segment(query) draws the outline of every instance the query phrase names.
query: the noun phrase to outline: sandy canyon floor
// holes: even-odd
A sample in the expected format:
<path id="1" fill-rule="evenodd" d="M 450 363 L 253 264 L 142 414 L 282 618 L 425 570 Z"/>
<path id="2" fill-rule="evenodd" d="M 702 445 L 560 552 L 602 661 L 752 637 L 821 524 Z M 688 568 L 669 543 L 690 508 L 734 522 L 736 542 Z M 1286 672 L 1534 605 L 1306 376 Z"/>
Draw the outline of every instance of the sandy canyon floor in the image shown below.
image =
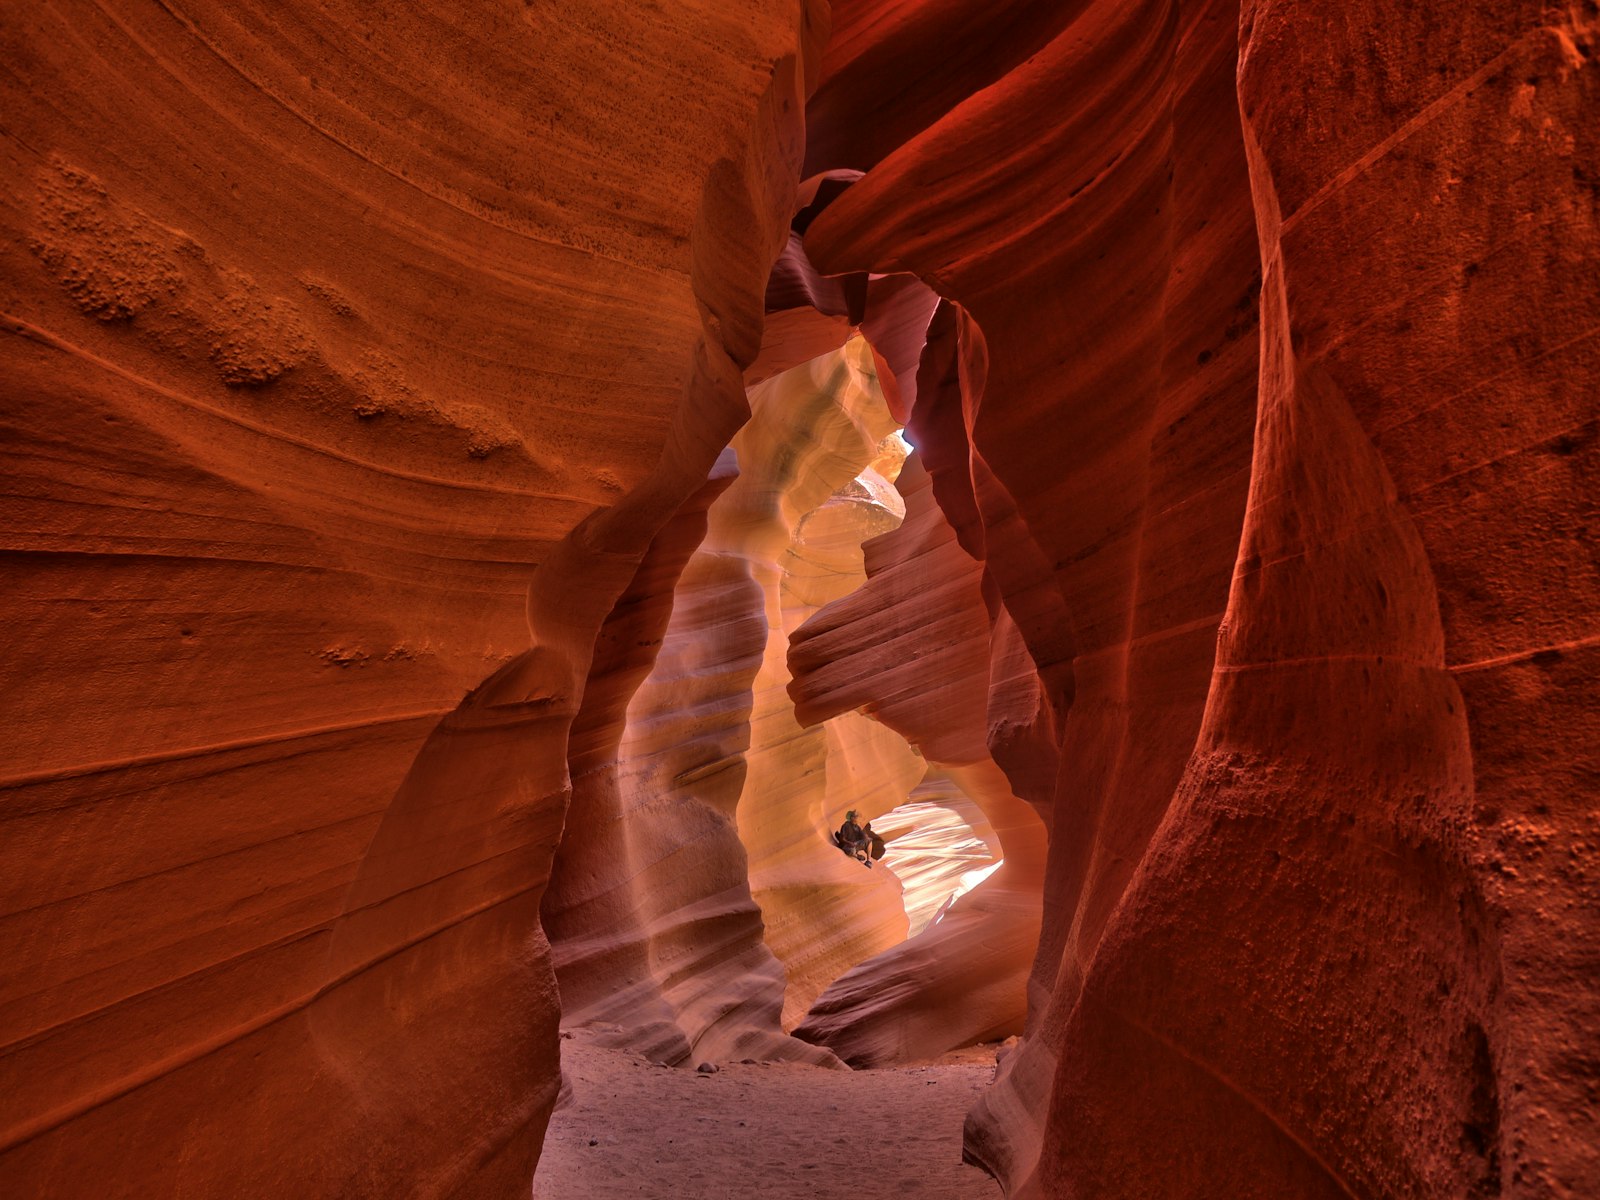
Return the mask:
<path id="1" fill-rule="evenodd" d="M 570 1090 L 551 1120 L 535 1181 L 534 1200 L 604 1200 L 641 1197 L 706 1200 L 859 1200 L 880 1197 L 915 1197 L 921 1200 L 993 1200 L 1002 1194 L 993 1179 L 960 1160 L 964 1114 L 993 1074 L 993 1047 L 976 1047 L 933 1063 L 902 1068 L 845 1072 L 792 1064 L 723 1064 L 715 1074 L 659 1067 L 634 1054 L 598 1047 L 579 1030 L 562 1041 L 562 1067 Z"/>

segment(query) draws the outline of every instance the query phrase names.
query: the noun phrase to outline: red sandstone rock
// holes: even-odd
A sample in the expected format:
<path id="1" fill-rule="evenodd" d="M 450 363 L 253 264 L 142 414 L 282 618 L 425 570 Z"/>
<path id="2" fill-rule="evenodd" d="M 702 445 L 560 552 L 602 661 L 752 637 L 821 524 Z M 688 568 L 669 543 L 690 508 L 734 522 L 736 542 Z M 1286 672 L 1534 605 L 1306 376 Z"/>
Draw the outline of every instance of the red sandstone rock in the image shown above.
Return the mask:
<path id="1" fill-rule="evenodd" d="M 34 1195 L 525 1195 L 556 1084 L 556 997 L 537 907 L 565 810 L 566 746 L 597 632 L 659 528 L 700 485 L 745 413 L 740 373 L 758 354 L 766 269 L 782 248 L 798 175 L 802 73 L 817 47 L 819 7 L 760 3 L 696 12 L 504 8 L 371 15 L 360 6 L 77 4 L 9 9 L 0 23 L 7 81 L 0 269 L 7 283 L 5 348 L 7 655 L 0 954 L 0 1173 L 12 1193 Z"/>
<path id="2" fill-rule="evenodd" d="M 901 99 L 904 78 L 854 65 L 895 61 L 902 23 L 971 20 L 978 5 L 835 6 L 841 32 L 816 100 L 807 169 L 870 168 L 808 227 L 807 250 L 823 271 L 912 271 L 966 308 L 986 339 L 988 375 L 964 400 L 973 448 L 1009 494 L 1071 617 L 1072 689 L 1050 697 L 1066 717 L 1031 1032 L 969 1124 L 968 1148 L 1025 1195 L 1581 1195 L 1600 1187 L 1593 1107 L 1577 1098 L 1596 1074 L 1569 1053 L 1595 1022 L 1595 922 L 1576 914 L 1591 893 L 1592 781 L 1532 747 L 1595 743 L 1571 659 L 1594 639 L 1595 576 L 1575 558 L 1589 504 L 1574 472 L 1593 440 L 1594 411 L 1576 402 L 1594 371 L 1582 352 L 1594 311 L 1593 228 L 1583 196 L 1595 172 L 1594 17 L 1475 5 L 1406 9 L 1371 2 L 1329 20 L 1301 6 L 1202 4 L 1069 5 L 1061 35 L 966 98 L 912 88 L 911 132 L 861 148 L 852 114 L 882 113 Z M 939 499 L 975 554 L 975 507 L 956 485 Z M 1254 395 L 1257 291 L 1264 314 L 1259 400 Z M 1040 625 L 1009 609 L 1041 665 Z M 1015 554 L 981 547 L 999 582 Z"/>
<path id="3" fill-rule="evenodd" d="M 573 741 L 574 801 L 545 908 L 568 1022 L 611 1025 L 608 1043 L 638 1049 L 661 1061 L 693 1063 L 698 1056 L 791 1058 L 839 1064 L 830 1052 L 782 1036 L 779 1023 L 795 1024 L 821 990 L 853 963 L 904 939 L 907 919 L 893 875 L 869 872 L 842 856 L 826 837 L 850 806 L 882 812 L 903 800 L 923 771 L 923 763 L 897 735 L 852 714 L 810 731 L 797 726 L 785 691 L 787 630 L 861 581 L 862 540 L 899 524 L 899 496 L 870 470 L 894 424 L 875 386 L 870 353 L 858 339 L 843 350 L 794 368 L 751 389 L 752 417 L 727 453 L 728 475 L 670 541 L 663 533 L 602 641 Z"/>
<path id="4" fill-rule="evenodd" d="M 1169 0 L 836 0 L 826 51 L 821 3 L 422 12 L 202 3 L 18 8 L 0 20 L 8 71 L 0 201 L 5 299 L 6 757 L 0 799 L 0 1178 L 25 1195 L 524 1195 L 556 1086 L 556 986 L 538 912 L 558 840 L 567 837 L 545 905 L 570 1011 L 684 1062 L 737 1047 L 788 1054 L 780 1006 L 813 1008 L 805 1029 L 858 1062 L 1000 1030 L 1019 1015 L 1029 953 L 1027 1035 L 969 1120 L 967 1150 L 1021 1196 L 1576 1198 L 1600 1193 L 1593 1029 L 1600 1027 L 1594 521 L 1597 105 L 1595 7 Z M 826 592 L 860 514 L 833 463 L 765 493 L 791 505 L 717 531 L 712 466 L 746 417 L 743 389 L 835 348 L 860 328 L 891 416 L 919 447 L 915 521 L 877 544 L 872 584 L 849 598 Z M 893 887 L 820 843 L 845 794 L 908 791 L 918 775 L 890 726 L 947 762 L 1006 842 L 1007 865 L 896 949 Z M 803 732 L 785 697 L 784 637 L 822 608 L 794 645 Z"/>
<path id="5" fill-rule="evenodd" d="M 1051 583 L 1072 624 L 1069 638 L 1049 626 L 1050 605 L 1020 605 L 1010 613 L 1044 665 L 1072 653 L 1072 684 L 1050 698 L 1065 718 L 1060 780 L 1053 818 L 1049 913 L 1035 973 L 1036 1001 L 1031 1031 L 968 1146 L 998 1171 L 1019 1183 L 1042 1140 L 1055 1141 L 1048 1119 L 1055 1057 L 1063 1047 L 1054 1012 L 1070 1012 L 1103 927 L 1170 799 L 1198 730 L 1241 517 L 1252 417 L 1254 259 L 1244 158 L 1226 123 L 1232 98 L 1227 14 L 1191 24 L 1166 23 L 1148 6 L 1084 5 L 1063 33 L 999 83 L 964 102 L 881 161 L 812 224 L 806 244 L 822 269 L 911 270 L 963 305 L 983 333 L 982 357 L 967 354 L 964 427 L 1001 489 L 1013 505 L 1027 535 L 1010 537 L 1011 552 L 983 552 L 998 578 L 1028 579 L 1024 559 L 1053 564 Z M 981 160 L 1012 182 L 1006 187 L 971 165 L 981 144 Z"/>
<path id="6" fill-rule="evenodd" d="M 745 777 L 743 753 L 750 738 L 749 687 L 766 649 L 760 590 L 742 565 L 727 557 L 696 554 L 707 529 L 706 508 L 735 480 L 734 455 L 730 450 L 713 482 L 658 535 L 633 582 L 604 626 L 568 748 L 573 788 L 562 840 L 542 906 L 541 923 L 552 944 L 564 1024 L 601 1024 L 607 1044 L 635 1048 L 658 1062 L 693 1064 L 705 1058 L 778 1057 L 839 1065 L 831 1056 L 778 1034 L 785 987 L 781 966 L 764 944 L 760 910 L 751 897 L 735 814 Z"/>
<path id="7" fill-rule="evenodd" d="M 900 803 L 920 779 L 925 765 L 900 736 L 851 713 L 813 729 L 800 722 L 789 694 L 788 638 L 809 615 L 862 583 L 862 543 L 900 523 L 900 497 L 873 466 L 897 473 L 903 449 L 892 449 L 885 462 L 883 444 L 896 428 L 879 389 L 869 349 L 857 338 L 842 351 L 788 372 L 751 391 L 752 419 L 734 440 L 746 472 L 712 513 L 713 528 L 702 551 L 738 563 L 757 587 L 758 603 L 752 612 L 764 634 L 759 668 L 745 681 L 750 707 L 749 750 L 736 821 L 748 858 L 749 888 L 761 908 L 766 942 L 785 968 L 784 1028 L 798 1024 L 816 996 L 848 967 L 905 939 L 907 923 L 898 882 L 888 872 L 870 871 L 842 855 L 828 838 L 851 807 L 873 816 Z"/>
<path id="8" fill-rule="evenodd" d="M 943 767 L 984 814 L 1005 864 L 916 937 L 858 966 L 822 994 L 796 1035 L 830 1046 L 850 1063 L 865 1065 L 929 1056 L 979 1040 L 997 1040 L 1020 1030 L 1026 1003 L 1025 978 L 1037 940 L 1045 844 L 1045 828 L 990 757 L 986 742 L 990 702 L 991 616 L 983 594 L 983 565 L 963 551 L 935 501 L 929 478 L 914 455 L 899 478 L 907 509 L 905 524 L 865 545 L 866 585 L 814 614 L 790 639 L 789 658 L 797 719 L 807 723 L 861 709 L 911 741 L 929 761 Z"/>

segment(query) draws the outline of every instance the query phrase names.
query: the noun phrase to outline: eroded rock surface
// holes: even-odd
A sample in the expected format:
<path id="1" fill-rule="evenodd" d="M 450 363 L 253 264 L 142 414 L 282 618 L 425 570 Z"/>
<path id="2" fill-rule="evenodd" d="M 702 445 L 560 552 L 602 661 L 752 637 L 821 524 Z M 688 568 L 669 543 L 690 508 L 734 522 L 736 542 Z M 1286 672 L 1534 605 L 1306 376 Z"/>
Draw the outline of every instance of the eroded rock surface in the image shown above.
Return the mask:
<path id="1" fill-rule="evenodd" d="M 743 0 L 722 4 L 438 7 L 66 1 L 0 16 L 6 118 L 0 138 L 6 661 L 0 695 L 0 1178 L 21 1195 L 525 1196 L 558 1084 L 557 1005 L 613 1043 L 684 1065 L 740 1057 L 881 1063 L 1026 1027 L 967 1120 L 966 1152 L 1019 1197 L 1583 1197 L 1600 1194 L 1600 977 L 1596 506 L 1600 11 L 1592 4 L 1217 0 Z M 845 807 L 888 813 L 922 787 L 956 787 L 999 866 L 938 914 L 827 845 Z M 906 879 L 961 881 L 974 846 L 928 819 L 928 844 L 966 848 Z M 884 438 L 901 425 L 917 452 L 895 484 Z"/>
<path id="2" fill-rule="evenodd" d="M 862 581 L 862 541 L 901 523 L 901 498 L 878 468 L 897 474 L 901 458 L 867 347 L 858 337 L 844 348 L 796 366 L 750 389 L 751 418 L 725 456 L 727 473 L 681 537 L 659 538 L 651 556 L 670 569 L 643 573 L 612 615 L 613 632 L 602 639 L 617 665 L 595 665 L 574 742 L 574 799 L 545 910 L 569 1023 L 605 1022 L 617 1027 L 608 1040 L 675 1063 L 725 1056 L 837 1061 L 829 1051 L 783 1037 L 825 986 L 853 964 L 904 939 L 907 921 L 896 878 L 846 859 L 827 839 L 848 808 L 885 812 L 910 794 L 925 766 L 902 737 L 852 712 L 815 728 L 801 728 L 786 691 L 788 630 Z"/>
<path id="3" fill-rule="evenodd" d="M 0 1172 L 10 1193 L 33 1195 L 525 1195 L 556 1086 L 557 996 L 537 909 L 566 808 L 567 740 L 599 630 L 660 529 L 699 489 L 745 413 L 741 373 L 758 355 L 766 274 L 785 244 L 803 147 L 800 105 L 826 17 L 820 6 L 755 3 L 684 10 L 503 6 L 395 11 L 295 3 L 17 6 L 0 18 L 7 114 L 0 141 L 5 390 L 5 761 L 0 860 Z"/>
<path id="4" fill-rule="evenodd" d="M 907 517 L 901 527 L 866 544 L 866 584 L 821 610 L 797 630 L 788 649 L 797 717 L 811 723 L 861 709 L 914 743 L 925 758 L 942 769 L 983 814 L 1004 864 L 915 938 L 858 966 L 821 996 L 796 1034 L 834 1048 L 850 1063 L 873 1064 L 931 1055 L 972 1042 L 1008 1036 L 1021 1028 L 1026 1006 L 1026 976 L 1037 939 L 1046 842 L 1044 826 L 1033 809 L 1020 799 L 988 751 L 992 614 L 984 599 L 984 564 L 965 552 L 936 502 L 929 475 L 914 456 L 899 476 Z"/>
<path id="5" fill-rule="evenodd" d="M 1596 13 L 1581 8 L 1359 5 L 1332 18 L 1299 5 L 1195 3 L 1057 5 L 1054 22 L 1016 20 L 1028 58 L 920 72 L 896 41 L 973 30 L 977 5 L 841 5 L 811 134 L 808 168 L 865 171 L 808 225 L 806 249 L 821 271 L 910 271 L 962 306 L 961 418 L 935 422 L 967 443 L 940 504 L 1010 601 L 1042 562 L 1071 626 L 1065 678 L 1045 605 L 1007 604 L 1064 718 L 1029 1033 L 969 1122 L 968 1149 L 1023 1195 L 1580 1195 L 1600 1185 L 1593 1108 L 1577 1100 L 1596 1072 L 1571 1055 L 1595 1013 L 1593 890 L 1593 768 L 1532 749 L 1584 738 L 1594 714 L 1575 673 L 1595 634 L 1595 571 L 1579 550 L 1593 506 L 1581 464 L 1593 445 L 1592 362 L 1594 134 Z M 998 527 L 988 472 L 1020 517 L 1024 538 L 977 537 Z M 890 111 L 899 137 L 855 133 L 846 114 Z"/>

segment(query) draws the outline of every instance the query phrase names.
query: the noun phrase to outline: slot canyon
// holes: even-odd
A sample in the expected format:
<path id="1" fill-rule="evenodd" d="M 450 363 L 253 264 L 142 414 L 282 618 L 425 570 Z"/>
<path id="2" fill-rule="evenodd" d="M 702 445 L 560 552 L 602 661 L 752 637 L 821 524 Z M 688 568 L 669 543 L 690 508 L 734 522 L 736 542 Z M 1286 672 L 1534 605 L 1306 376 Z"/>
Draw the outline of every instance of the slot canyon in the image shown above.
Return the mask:
<path id="1" fill-rule="evenodd" d="M 469 0 L 17 0 L 0 11 L 4 669 L 0 798 L 0 1197 L 1009 1197 L 1013 1200 L 1595 1200 L 1600 1190 L 1600 6 L 1595 0 Z M 833 840 L 851 811 L 872 822 L 883 857 L 858 862 Z"/>

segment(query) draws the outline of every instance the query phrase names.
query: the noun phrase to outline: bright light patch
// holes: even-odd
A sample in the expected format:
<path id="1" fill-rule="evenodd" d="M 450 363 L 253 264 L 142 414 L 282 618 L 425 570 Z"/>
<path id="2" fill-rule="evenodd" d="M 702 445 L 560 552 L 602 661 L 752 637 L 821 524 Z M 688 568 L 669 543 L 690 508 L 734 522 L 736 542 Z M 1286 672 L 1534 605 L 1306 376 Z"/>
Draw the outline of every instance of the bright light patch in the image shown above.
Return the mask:
<path id="1" fill-rule="evenodd" d="M 956 888 L 943 903 L 931 924 L 938 924 L 956 901 L 962 896 L 975 888 L 1003 865 L 1003 860 L 997 860 L 992 864 L 966 872 L 962 875 Z"/>

